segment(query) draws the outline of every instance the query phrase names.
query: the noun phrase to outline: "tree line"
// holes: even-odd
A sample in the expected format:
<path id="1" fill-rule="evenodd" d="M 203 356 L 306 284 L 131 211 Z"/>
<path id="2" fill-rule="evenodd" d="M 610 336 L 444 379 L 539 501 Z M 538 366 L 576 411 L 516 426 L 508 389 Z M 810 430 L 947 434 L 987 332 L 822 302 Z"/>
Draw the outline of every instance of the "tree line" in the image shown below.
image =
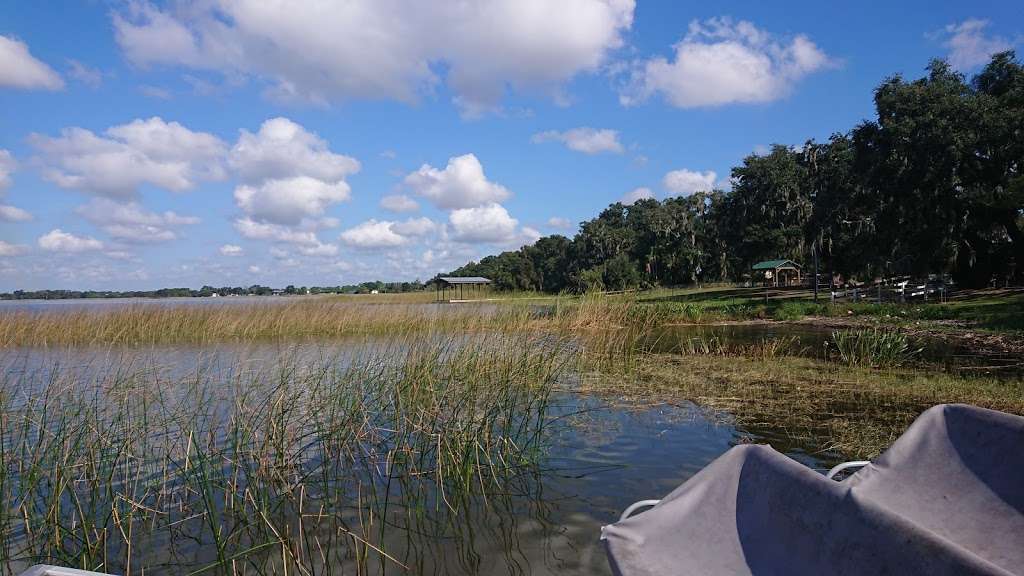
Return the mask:
<path id="1" fill-rule="evenodd" d="M 755 262 L 784 257 L 808 265 L 817 252 L 822 273 L 861 281 L 898 275 L 950 274 L 962 286 L 982 286 L 996 279 L 1020 283 L 1024 276 L 1024 70 L 1013 51 L 995 54 L 982 71 L 969 80 L 941 60 L 931 61 L 925 77 L 910 82 L 898 75 L 886 79 L 874 92 L 875 117 L 819 143 L 810 139 L 801 147 L 774 145 L 767 154 L 751 154 L 731 171 L 732 190 L 713 190 L 663 200 L 645 199 L 630 205 L 612 204 L 595 218 L 582 223 L 573 239 L 558 235 L 543 237 L 533 244 L 466 264 L 447 275 L 477 275 L 491 278 L 497 288 L 555 292 L 744 280 Z"/>
<path id="2" fill-rule="evenodd" d="M 0 293 L 0 300 L 42 299 L 47 300 L 72 299 L 135 298 L 195 297 L 230 296 L 304 295 L 309 294 L 368 294 L 376 291 L 381 293 L 412 292 L 424 290 L 424 284 L 420 281 L 383 282 L 378 280 L 356 284 L 333 286 L 314 286 L 310 287 L 289 285 L 282 289 L 277 289 L 256 284 L 248 287 L 215 287 L 206 285 L 197 290 L 188 288 L 164 288 L 153 290 L 126 291 L 68 290 L 38 290 L 34 291 L 18 290 Z"/>

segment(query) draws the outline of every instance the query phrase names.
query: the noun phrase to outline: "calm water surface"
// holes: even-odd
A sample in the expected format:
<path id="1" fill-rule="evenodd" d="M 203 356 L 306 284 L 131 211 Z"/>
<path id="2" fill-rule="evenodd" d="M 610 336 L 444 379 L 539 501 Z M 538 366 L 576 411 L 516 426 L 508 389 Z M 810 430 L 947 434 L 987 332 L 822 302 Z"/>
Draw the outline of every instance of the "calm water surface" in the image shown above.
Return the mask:
<path id="1" fill-rule="evenodd" d="M 0 300 L 0 312 L 11 311 L 57 312 L 67 310 L 112 310 L 117 308 L 143 305 L 152 306 L 192 306 L 277 304 L 297 301 L 301 299 L 316 298 L 321 296 L 300 297 L 296 296 L 230 296 L 228 297 L 175 297 L 153 298 L 104 298 L 58 299 L 47 300 L 37 299 L 13 300 Z"/>
<path id="2" fill-rule="evenodd" d="M 600 526 L 613 522 L 625 507 L 637 500 L 662 497 L 735 444 L 765 440 L 733 425 L 725 414 L 711 419 L 692 404 L 634 404 L 578 393 L 569 381 L 552 399 L 547 416 L 552 424 L 544 457 L 503 496 L 473 502 L 464 514 L 462 532 L 438 537 L 409 526 L 401 513 L 393 519 L 382 540 L 386 547 L 409 565 L 412 573 L 535 574 L 611 574 L 599 539 Z M 19 379 L 56 368 L 83 381 L 103 374 L 114 366 L 153 371 L 170 383 L 193 372 L 215 373 L 219 370 L 227 381 L 243 366 L 255 370 L 270 369 L 284 356 L 302 362 L 326 358 L 340 367 L 391 346 L 385 341 L 365 340 L 343 344 L 192 347 L 184 346 L 150 348 L 142 350 L 102 349 L 45 350 L 41 349 L 7 351 L 1 356 L 6 393 L 17 391 Z M 805 453 L 799 445 L 782 448 L 809 467 L 824 468 L 829 464 Z M 146 573 L 179 573 L 183 568 L 163 566 Z"/>
<path id="3" fill-rule="evenodd" d="M 728 414 L 709 415 L 690 403 L 631 403 L 579 392 L 571 378 L 559 386 L 544 414 L 550 422 L 544 455 L 530 469 L 512 480 L 506 493 L 475 499 L 462 510 L 456 531 L 431 532 L 421 521 L 411 522 L 399 502 L 380 537 L 381 544 L 409 566 L 412 573 L 443 574 L 611 574 L 598 538 L 601 526 L 615 521 L 623 509 L 636 500 L 662 497 L 734 445 L 748 442 L 769 443 L 812 468 L 824 469 L 835 462 L 807 452 L 807 447 L 785 441 L 785 430 L 748 431 L 734 425 Z M 50 372 L 82 382 L 109 380 L 112 372 L 143 373 L 167 383 L 168 395 L 187 394 L 190 389 L 175 384 L 195 375 L 214 376 L 225 383 L 225 390 L 244 373 L 259 372 L 272 378 L 278 366 L 319 364 L 342 370 L 367 358 L 383 357 L 400 363 L 406 349 L 386 340 L 360 339 L 325 343 L 194 346 L 164 346 L 138 349 L 122 348 L 21 349 L 0 351 L 1 393 L 13 398 L 8 407 L 31 395 L 33 383 L 45 382 Z M 787 339 L 806 356 L 823 357 L 832 330 L 797 324 L 754 324 L 740 325 L 670 327 L 652 335 L 647 347 L 658 352 L 678 352 L 694 341 L 714 339 L 725 345 L 756 344 L 766 340 Z M 202 306 L 296 302 L 296 297 L 236 297 L 33 301 L 0 301 L 0 310 L 57 311 L 79 309 L 105 309 L 142 304 Z M 922 357 L 953 370 L 967 369 L 978 359 L 942 342 L 921 341 Z M 216 560 L 203 545 L 193 543 L 186 563 L 175 565 L 163 560 L 146 571 L 155 574 L 175 574 Z M 373 573 L 395 573 L 394 564 L 363 566 Z M 435 314 L 452 308 L 422 303 Z M 209 398 L 211 402 L 230 402 L 228 395 Z M 999 364 L 1000 358 L 982 358 L 984 363 Z M 497 308 L 492 305 L 482 305 L 481 314 Z M 352 565 L 341 570 L 352 574 Z"/>

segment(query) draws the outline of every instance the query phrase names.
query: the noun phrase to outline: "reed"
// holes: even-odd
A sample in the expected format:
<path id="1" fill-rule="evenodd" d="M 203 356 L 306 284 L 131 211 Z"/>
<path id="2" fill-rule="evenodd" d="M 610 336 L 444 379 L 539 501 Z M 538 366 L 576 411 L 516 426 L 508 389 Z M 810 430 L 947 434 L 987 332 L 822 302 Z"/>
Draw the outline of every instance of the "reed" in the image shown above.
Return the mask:
<path id="1" fill-rule="evenodd" d="M 357 335 L 385 335 L 394 336 L 435 331 L 470 331 L 520 328 L 532 318 L 533 310 L 526 306 L 419 304 L 364 304 L 329 298 L 312 298 L 286 303 L 203 305 L 131 305 L 108 310 L 86 309 L 38 312 L 23 311 L 0 314 L 0 347 L 25 346 L 77 346 L 233 342 L 314 338 L 332 338 Z"/>
<path id="2" fill-rule="evenodd" d="M 194 373 L 119 356 L 71 369 L 45 363 L 0 386 L 0 573 L 16 573 L 29 564 L 44 562 L 114 573 L 166 573 L 297 574 L 366 573 L 399 568 L 413 570 L 444 555 L 438 546 L 453 546 L 464 570 L 474 571 L 473 535 L 464 533 L 468 518 L 484 516 L 489 506 L 515 506 L 514 499 L 537 490 L 536 476 L 549 436 L 549 406 L 558 382 L 577 369 L 578 356 L 566 340 L 529 334 L 487 334 L 467 339 L 432 332 L 430 337 L 380 341 L 348 356 L 288 352 L 261 362 L 197 363 Z"/>
<path id="3" fill-rule="evenodd" d="M 152 306 L 54 313 L 17 312 L 0 315 L 0 459 L 0 574 L 14 574 L 29 564 L 45 562 L 124 574 L 358 574 L 400 572 L 486 572 L 497 549 L 506 567 L 528 566 L 512 546 L 525 510 L 534 529 L 552 529 L 542 497 L 547 449 L 567 423 L 559 403 L 564 393 L 693 402 L 749 431 L 784 442 L 818 446 L 825 455 L 873 455 L 923 407 L 939 402 L 959 401 L 1022 412 L 1020 386 L 893 367 L 914 357 L 905 340 L 879 333 L 834 335 L 831 361 L 807 360 L 798 338 L 778 338 L 732 345 L 712 335 L 688 339 L 670 354 L 661 354 L 664 325 L 679 317 L 677 307 L 644 304 L 631 295 L 590 295 L 496 304 L 448 305 L 341 298 L 314 298 L 258 305 Z"/>
<path id="4" fill-rule="evenodd" d="M 399 337 L 433 332 L 466 333 L 489 331 L 516 332 L 527 330 L 574 332 L 648 327 L 660 317 L 656 310 L 636 305 L 632 299 L 597 296 L 555 298 L 541 305 L 527 300 L 498 303 L 461 304 L 356 303 L 348 299 L 326 297 L 303 299 L 283 303 L 202 305 L 131 305 L 109 309 L 84 309 L 53 311 L 20 311 L 0 313 L 0 348 L 23 346 L 130 346 L 160 344 L 206 344 L 219 342 L 286 341 L 363 336 Z"/>

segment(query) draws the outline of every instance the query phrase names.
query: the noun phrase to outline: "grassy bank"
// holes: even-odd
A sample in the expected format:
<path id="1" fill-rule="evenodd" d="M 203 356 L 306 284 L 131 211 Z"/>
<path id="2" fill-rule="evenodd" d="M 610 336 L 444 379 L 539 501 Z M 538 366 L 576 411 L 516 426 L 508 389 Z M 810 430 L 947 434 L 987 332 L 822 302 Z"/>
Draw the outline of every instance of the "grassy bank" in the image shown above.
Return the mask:
<path id="1" fill-rule="evenodd" d="M 691 290 L 678 291 L 657 290 L 642 294 L 637 302 L 656 308 L 662 313 L 682 321 L 695 323 L 763 319 L 789 321 L 812 317 L 835 318 L 863 318 L 879 323 L 896 325 L 914 322 L 952 321 L 963 327 L 1014 333 L 1024 333 L 1024 289 L 963 291 L 945 303 L 912 302 L 903 304 L 860 302 L 856 303 L 842 302 L 833 305 L 825 293 L 816 303 L 807 291 L 787 290 L 770 290 L 767 302 L 762 288 L 719 288 L 699 291 Z"/>
<path id="2" fill-rule="evenodd" d="M 939 403 L 966 403 L 1024 415 L 1024 381 L 969 377 L 912 369 L 878 369 L 783 355 L 774 356 L 769 352 L 758 355 L 722 353 L 646 356 L 630 378 L 595 376 L 587 381 L 588 390 L 630 401 L 693 402 L 736 423 L 747 430 L 771 438 L 778 449 L 796 446 L 809 447 L 832 460 L 874 457 L 891 444 L 924 409 Z"/>

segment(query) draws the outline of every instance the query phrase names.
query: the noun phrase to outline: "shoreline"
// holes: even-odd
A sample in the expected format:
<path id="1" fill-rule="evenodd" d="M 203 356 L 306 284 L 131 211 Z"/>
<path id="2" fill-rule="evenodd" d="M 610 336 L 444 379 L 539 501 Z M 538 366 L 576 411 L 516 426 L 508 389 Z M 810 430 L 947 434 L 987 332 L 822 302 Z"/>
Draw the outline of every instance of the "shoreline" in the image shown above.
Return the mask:
<path id="1" fill-rule="evenodd" d="M 936 320 L 928 321 L 916 320 L 911 324 L 886 322 L 875 316 L 811 316 L 796 320 L 777 320 L 765 318 L 726 320 L 702 322 L 670 321 L 663 326 L 811 326 L 823 329 L 885 329 L 894 330 L 915 338 L 944 339 L 969 351 L 988 354 L 1020 355 L 1024 363 L 1024 334 L 987 330 L 973 327 L 970 322 L 958 320 Z"/>

